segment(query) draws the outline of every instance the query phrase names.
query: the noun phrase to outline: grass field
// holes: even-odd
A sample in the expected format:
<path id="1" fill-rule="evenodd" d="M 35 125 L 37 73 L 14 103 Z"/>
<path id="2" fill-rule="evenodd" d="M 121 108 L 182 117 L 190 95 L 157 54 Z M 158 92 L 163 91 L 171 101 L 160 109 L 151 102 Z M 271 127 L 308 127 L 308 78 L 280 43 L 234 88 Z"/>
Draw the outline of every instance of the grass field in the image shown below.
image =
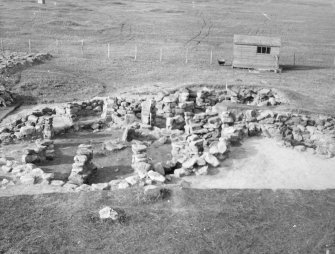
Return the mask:
<path id="1" fill-rule="evenodd" d="M 32 51 L 49 51 L 57 57 L 50 62 L 25 71 L 21 75 L 21 82 L 13 86 L 14 91 L 23 92 L 36 97 L 38 102 L 49 101 L 63 101 L 86 98 L 99 94 L 105 95 L 126 90 L 138 91 L 167 88 L 190 84 L 224 85 L 227 80 L 228 84 L 272 86 L 286 89 L 295 101 L 293 107 L 322 112 L 332 113 L 335 105 L 334 68 L 335 46 L 335 34 L 334 1 L 319 1 L 315 0 L 299 1 L 272 1 L 268 0 L 248 1 L 217 1 L 213 0 L 199 1 L 124 1 L 87 1 L 47 1 L 47 5 L 37 5 L 35 1 L 14 1 L 9 0 L 0 2 L 0 33 L 5 49 L 20 50 L 28 50 L 28 40 L 31 40 Z M 241 70 L 232 70 L 229 66 L 221 67 L 216 64 L 216 58 L 225 58 L 229 64 L 232 60 L 232 39 L 234 34 L 242 34 L 280 36 L 283 44 L 280 61 L 285 71 L 281 74 L 266 73 L 256 74 Z M 107 59 L 107 43 L 111 44 L 110 60 Z M 135 47 L 137 47 L 137 61 L 133 62 Z M 209 65 L 211 49 L 213 53 L 213 64 Z M 81 51 L 81 40 L 84 40 L 84 56 Z M 188 47 L 188 64 L 185 63 L 185 56 Z M 294 53 L 296 57 L 296 65 L 292 66 Z M 162 62 L 158 62 L 162 48 Z"/>
<path id="2" fill-rule="evenodd" d="M 0 198 L 0 253 L 195 253 L 207 254 L 226 253 L 326 253 L 326 248 L 333 254 L 334 248 L 334 212 L 335 206 L 334 191 L 315 191 L 225 190 L 205 190 L 175 189 L 165 194 L 163 199 L 147 200 L 137 189 L 111 192 L 97 192 L 70 194 L 51 194 L 35 196 L 19 196 L 7 198 Z M 103 222 L 98 219 L 98 210 L 107 205 L 112 207 L 123 215 L 120 222 Z"/>

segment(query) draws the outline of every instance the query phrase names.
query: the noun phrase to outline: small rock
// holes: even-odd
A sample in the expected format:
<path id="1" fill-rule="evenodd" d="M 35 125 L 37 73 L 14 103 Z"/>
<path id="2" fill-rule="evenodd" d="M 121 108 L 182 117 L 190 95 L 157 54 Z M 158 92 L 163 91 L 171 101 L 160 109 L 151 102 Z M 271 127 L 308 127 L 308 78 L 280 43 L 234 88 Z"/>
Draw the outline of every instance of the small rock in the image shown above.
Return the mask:
<path id="1" fill-rule="evenodd" d="M 108 206 L 106 207 L 105 207 L 99 211 L 100 220 L 101 219 L 108 219 L 117 220 L 119 216 L 118 217 L 118 213 L 115 210 Z"/>
<path id="2" fill-rule="evenodd" d="M 9 180 L 7 179 L 3 179 L 0 183 L 0 185 L 7 185 L 9 182 Z"/>
<path id="3" fill-rule="evenodd" d="M 184 180 L 182 180 L 179 184 L 180 187 L 183 188 L 190 188 L 191 187 L 191 183 Z"/>
<path id="4" fill-rule="evenodd" d="M 208 166 L 205 166 L 200 168 L 194 173 L 199 176 L 200 175 L 207 175 L 208 173 Z"/>
<path id="5" fill-rule="evenodd" d="M 164 176 L 165 174 L 165 170 L 162 163 L 160 162 L 157 163 L 153 165 L 155 166 L 153 166 L 154 170 L 155 171 Z"/>
<path id="6" fill-rule="evenodd" d="M 69 182 L 65 184 L 64 183 L 63 188 L 64 188 L 68 191 L 76 190 L 75 189 L 79 186 L 77 185 Z"/>
<path id="7" fill-rule="evenodd" d="M 92 190 L 92 187 L 90 185 L 86 184 L 83 184 L 79 186 L 74 190 L 79 192 L 80 191 L 82 191 L 87 192 Z"/>
<path id="8" fill-rule="evenodd" d="M 192 169 L 197 162 L 197 158 L 193 157 L 188 159 L 182 164 L 183 168 L 190 169 Z"/>
<path id="9" fill-rule="evenodd" d="M 35 184 L 35 177 L 28 175 L 24 175 L 20 177 L 20 181 L 22 184 L 31 185 Z"/>
<path id="10" fill-rule="evenodd" d="M 295 150 L 301 152 L 306 151 L 306 147 L 302 145 L 297 145 L 299 146 L 295 146 L 294 149 Z"/>
<path id="11" fill-rule="evenodd" d="M 12 167 L 5 165 L 4 164 L 1 168 L 4 173 L 8 173 L 12 171 Z"/>
<path id="12" fill-rule="evenodd" d="M 138 175 L 132 175 L 134 176 L 130 176 L 124 179 L 131 185 L 135 185 L 139 183 L 141 179 Z"/>
<path id="13" fill-rule="evenodd" d="M 62 186 L 66 183 L 64 181 L 60 180 L 52 180 L 50 184 L 50 185 L 57 186 Z"/>
<path id="14" fill-rule="evenodd" d="M 94 192 L 94 190 L 107 190 L 111 187 L 110 186 L 108 183 L 96 183 L 98 184 L 93 184 L 92 183 L 91 188 Z"/>
<path id="15" fill-rule="evenodd" d="M 148 177 L 152 180 L 157 182 L 161 182 L 161 183 L 165 182 L 166 178 L 165 180 L 165 177 L 160 174 L 156 172 L 151 170 L 151 171 L 148 172 Z"/>
<path id="16" fill-rule="evenodd" d="M 207 152 L 203 154 L 203 157 L 207 163 L 214 167 L 218 167 L 220 164 L 219 160 L 213 155 L 209 153 L 207 153 Z"/>
<path id="17" fill-rule="evenodd" d="M 177 168 L 179 169 L 175 169 L 174 172 L 174 176 L 177 177 L 182 177 L 190 174 L 189 173 L 187 170 L 188 169 L 182 168 Z"/>
<path id="18" fill-rule="evenodd" d="M 124 180 L 125 181 L 121 181 L 118 185 L 118 189 L 125 189 L 129 187 L 130 187 L 130 186 L 128 182 Z"/>

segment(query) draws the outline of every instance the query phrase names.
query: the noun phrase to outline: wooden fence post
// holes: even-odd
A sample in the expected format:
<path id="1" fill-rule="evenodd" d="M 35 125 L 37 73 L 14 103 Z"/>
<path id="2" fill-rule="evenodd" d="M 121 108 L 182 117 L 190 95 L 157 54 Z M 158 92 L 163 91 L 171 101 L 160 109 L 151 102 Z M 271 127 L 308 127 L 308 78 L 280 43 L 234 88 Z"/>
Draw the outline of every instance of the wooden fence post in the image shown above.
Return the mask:
<path id="1" fill-rule="evenodd" d="M 188 48 L 186 48 L 186 52 L 185 61 L 186 65 L 188 62 Z"/>
<path id="2" fill-rule="evenodd" d="M 1 39 L 1 48 L 2 52 L 4 52 L 4 48 L 3 39 Z"/>
<path id="3" fill-rule="evenodd" d="M 161 47 L 160 52 L 160 62 L 162 62 L 163 49 Z"/>
<path id="4" fill-rule="evenodd" d="M 107 46 L 108 48 L 108 53 L 107 54 L 109 60 L 110 58 L 110 46 L 109 42 Z"/>
<path id="5" fill-rule="evenodd" d="M 84 40 L 82 40 L 81 43 L 81 51 L 83 57 L 84 55 Z"/>
<path id="6" fill-rule="evenodd" d="M 211 49 L 210 56 L 210 65 L 212 65 L 213 53 L 213 51 Z"/>
<path id="7" fill-rule="evenodd" d="M 56 49 L 58 55 L 59 53 L 59 42 L 57 38 L 56 40 Z"/>
<path id="8" fill-rule="evenodd" d="M 28 41 L 29 53 L 31 53 L 31 40 L 29 39 Z"/>
<path id="9" fill-rule="evenodd" d="M 294 52 L 293 60 L 293 64 L 295 67 L 296 60 L 296 56 Z"/>

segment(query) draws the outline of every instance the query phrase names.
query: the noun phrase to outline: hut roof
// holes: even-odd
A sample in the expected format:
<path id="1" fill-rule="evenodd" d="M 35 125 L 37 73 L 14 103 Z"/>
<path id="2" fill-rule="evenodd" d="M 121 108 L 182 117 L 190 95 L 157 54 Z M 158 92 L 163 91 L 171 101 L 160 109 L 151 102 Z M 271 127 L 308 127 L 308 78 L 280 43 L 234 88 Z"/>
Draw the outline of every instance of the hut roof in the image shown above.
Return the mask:
<path id="1" fill-rule="evenodd" d="M 274 37 L 258 36 L 238 35 L 234 35 L 234 44 L 242 45 L 246 45 L 265 46 L 275 46 L 280 47 L 281 45 L 281 38 L 279 37 Z"/>

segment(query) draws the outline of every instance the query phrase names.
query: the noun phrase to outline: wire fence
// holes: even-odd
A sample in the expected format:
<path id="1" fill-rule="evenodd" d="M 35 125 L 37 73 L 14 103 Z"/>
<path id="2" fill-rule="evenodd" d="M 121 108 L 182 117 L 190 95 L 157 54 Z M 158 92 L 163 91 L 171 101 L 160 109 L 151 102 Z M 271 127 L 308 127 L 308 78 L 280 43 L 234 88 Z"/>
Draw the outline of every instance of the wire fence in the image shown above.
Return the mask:
<path id="1" fill-rule="evenodd" d="M 0 41 L 0 52 L 5 50 L 36 53 L 43 52 L 47 52 L 57 56 L 68 57 L 72 57 L 95 60 L 111 60 L 115 61 L 124 60 L 145 62 L 178 63 L 182 63 L 186 64 L 191 63 L 207 64 L 211 65 L 216 63 L 218 59 L 225 59 L 227 64 L 231 64 L 233 57 L 233 48 L 232 44 L 225 44 L 218 47 L 207 45 L 186 46 L 176 43 L 156 43 L 144 42 L 119 44 L 111 43 L 99 43 L 86 40 L 52 40 L 48 39 L 34 40 L 29 39 L 25 40 L 12 38 L 2 38 Z M 314 68 L 335 68 L 335 59 L 334 54 L 330 54 L 326 52 L 316 52 L 307 54 L 301 51 L 296 51 L 290 48 L 282 48 L 280 55 L 280 65 L 300 66 Z"/>

